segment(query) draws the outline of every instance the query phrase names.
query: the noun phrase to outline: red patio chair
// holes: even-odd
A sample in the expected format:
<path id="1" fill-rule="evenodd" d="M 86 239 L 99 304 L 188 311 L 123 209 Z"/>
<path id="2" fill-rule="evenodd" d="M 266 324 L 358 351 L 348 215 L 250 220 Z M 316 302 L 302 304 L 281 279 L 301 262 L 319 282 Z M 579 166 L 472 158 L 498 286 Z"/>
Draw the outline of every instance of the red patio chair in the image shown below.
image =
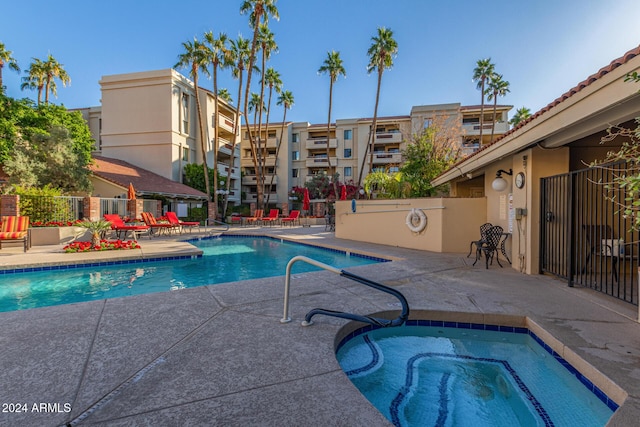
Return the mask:
<path id="1" fill-rule="evenodd" d="M 279 213 L 280 213 L 279 209 L 271 209 L 268 216 L 266 217 L 260 218 L 263 223 L 263 224 L 267 223 L 271 226 L 276 222 L 279 220 Z"/>
<path id="2" fill-rule="evenodd" d="M 120 238 L 121 234 L 126 237 L 127 232 L 131 232 L 134 241 L 137 241 L 139 235 L 145 232 L 150 230 L 150 227 L 146 225 L 130 225 L 126 224 L 122 218 L 117 214 L 104 214 L 103 216 L 105 220 L 111 223 L 111 229 L 116 232 L 116 237 Z"/>
<path id="3" fill-rule="evenodd" d="M 158 233 L 159 234 L 164 232 L 169 234 L 172 230 L 180 227 L 169 223 L 159 223 L 151 212 L 143 212 L 141 215 L 143 220 L 147 226 L 149 226 L 152 234 Z"/>
<path id="4" fill-rule="evenodd" d="M 24 245 L 24 253 L 31 247 L 31 240 L 29 230 L 29 216 L 6 216 L 2 218 L 2 222 L 0 226 L 0 250 L 2 247 L 2 242 L 22 241 Z"/>
<path id="5" fill-rule="evenodd" d="M 169 222 L 171 224 L 178 227 L 181 233 L 183 228 L 187 227 L 190 233 L 193 228 L 196 227 L 200 228 L 200 222 L 192 221 L 181 221 L 175 212 L 168 211 L 166 214 L 167 219 Z"/>
<path id="6" fill-rule="evenodd" d="M 280 220 L 282 225 L 288 224 L 290 225 L 294 225 L 297 221 L 298 225 L 300 225 L 300 221 L 299 217 L 300 215 L 300 211 L 298 210 L 292 210 L 289 215 L 288 217 L 281 218 Z"/>

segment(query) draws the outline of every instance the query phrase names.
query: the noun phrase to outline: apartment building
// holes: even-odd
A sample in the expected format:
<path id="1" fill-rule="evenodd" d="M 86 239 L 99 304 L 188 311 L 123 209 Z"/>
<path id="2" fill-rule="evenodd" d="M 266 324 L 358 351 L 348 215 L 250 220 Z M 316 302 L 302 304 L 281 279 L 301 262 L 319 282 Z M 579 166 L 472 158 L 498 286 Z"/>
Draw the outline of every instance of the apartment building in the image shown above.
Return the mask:
<path id="1" fill-rule="evenodd" d="M 104 157 L 123 160 L 176 182 L 184 183 L 184 165 L 191 163 L 202 164 L 203 160 L 195 99 L 194 83 L 173 69 L 160 70 L 103 76 L 99 83 L 101 87 L 101 106 L 88 108 L 80 110 L 88 124 L 97 144 L 95 153 Z M 236 144 L 234 160 L 232 164 L 232 145 L 235 138 L 236 117 L 235 108 L 223 100 L 219 101 L 218 118 L 215 117 L 215 98 L 212 92 L 201 87 L 198 91 L 201 107 L 201 118 L 204 125 L 206 158 L 209 168 L 217 160 L 218 170 L 223 179 L 231 179 L 230 193 L 227 197 L 231 204 L 241 203 L 240 144 Z M 216 120 L 218 124 L 218 141 L 214 140 Z M 214 158 L 214 145 L 218 146 L 218 160 Z M 237 131 L 239 137 L 240 130 L 239 125 Z"/>
<path id="2" fill-rule="evenodd" d="M 339 174 L 340 181 L 357 183 L 361 168 L 363 178 L 372 170 L 376 171 L 397 172 L 402 164 L 402 153 L 411 137 L 430 125 L 439 117 L 459 135 L 459 144 L 464 154 L 471 154 L 480 148 L 479 134 L 480 106 L 461 106 L 459 103 L 413 106 L 409 115 L 377 117 L 374 138 L 373 153 L 369 153 L 367 149 L 373 118 L 339 119 L 330 124 L 327 136 L 327 124 L 311 124 L 307 122 L 285 123 L 285 130 L 280 141 L 282 123 L 269 124 L 268 129 L 262 129 L 262 141 L 267 141 L 262 154 L 266 160 L 266 174 L 268 183 L 270 175 L 275 174 L 273 185 L 266 188 L 265 201 L 267 192 L 271 194 L 269 202 L 286 202 L 289 190 L 295 186 L 302 186 L 316 175 L 329 174 L 332 169 Z M 242 191 L 245 195 L 243 202 L 256 202 L 256 178 L 247 129 L 243 125 L 242 140 L 242 166 L 244 174 Z M 507 115 L 512 106 L 500 105 L 496 107 L 496 119 L 494 131 L 494 139 L 508 131 Z M 489 144 L 493 122 L 493 106 L 485 106 L 482 141 Z M 278 157 L 275 157 L 275 148 L 278 141 L 281 145 Z"/>

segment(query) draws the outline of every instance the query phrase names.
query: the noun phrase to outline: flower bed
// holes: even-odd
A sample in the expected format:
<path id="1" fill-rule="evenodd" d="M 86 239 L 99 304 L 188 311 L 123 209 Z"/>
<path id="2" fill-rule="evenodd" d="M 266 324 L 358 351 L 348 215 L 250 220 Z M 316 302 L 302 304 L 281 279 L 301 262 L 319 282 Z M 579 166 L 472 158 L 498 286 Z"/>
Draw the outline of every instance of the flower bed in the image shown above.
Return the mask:
<path id="1" fill-rule="evenodd" d="M 140 245 L 135 241 L 129 240 L 125 241 L 119 240 L 101 240 L 99 245 L 93 246 L 91 242 L 74 242 L 63 247 L 63 250 L 68 253 L 99 251 L 116 250 L 139 249 Z"/>
<path id="2" fill-rule="evenodd" d="M 45 222 L 41 221 L 34 221 L 30 222 L 30 227 L 38 228 L 47 227 L 62 227 L 75 226 L 82 222 L 82 220 L 75 220 L 73 221 L 49 221 Z"/>

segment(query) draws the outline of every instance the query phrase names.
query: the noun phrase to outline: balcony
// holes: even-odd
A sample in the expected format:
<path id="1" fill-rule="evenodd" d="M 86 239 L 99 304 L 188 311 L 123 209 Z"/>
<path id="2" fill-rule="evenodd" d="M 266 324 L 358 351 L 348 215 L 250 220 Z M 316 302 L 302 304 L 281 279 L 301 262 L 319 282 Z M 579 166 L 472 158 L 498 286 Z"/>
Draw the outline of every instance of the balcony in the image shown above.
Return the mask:
<path id="1" fill-rule="evenodd" d="M 312 150 L 315 149 L 327 149 L 327 138 L 308 138 L 306 141 L 306 149 Z M 329 141 L 329 148 L 337 148 L 337 139 L 332 137 Z"/>
<path id="2" fill-rule="evenodd" d="M 467 136 L 472 135 L 479 135 L 480 131 L 480 123 L 466 123 L 461 127 Z M 509 124 L 506 122 L 496 122 L 494 133 L 497 134 L 501 134 L 506 133 L 509 129 Z M 483 125 L 483 135 L 488 133 L 490 135 L 492 127 L 492 122 L 484 122 Z"/>
<path id="3" fill-rule="evenodd" d="M 221 114 L 219 114 L 218 124 L 219 128 L 223 129 L 229 132 L 233 133 L 234 129 L 234 120 L 228 117 Z"/>
<path id="4" fill-rule="evenodd" d="M 273 156 L 267 156 L 266 158 L 262 157 L 262 162 L 263 166 L 267 166 L 272 167 L 276 166 L 277 163 L 277 159 L 274 154 Z M 241 158 L 241 167 L 250 167 L 254 166 L 253 160 L 252 156 L 246 156 Z"/>
<path id="5" fill-rule="evenodd" d="M 230 168 L 230 166 L 226 164 L 222 163 L 219 162 L 217 166 L 218 166 L 218 171 L 220 175 L 224 177 L 228 177 L 230 169 L 231 169 L 231 175 L 230 175 L 232 179 L 238 179 L 241 177 L 240 170 L 239 168 Z"/>
<path id="6" fill-rule="evenodd" d="M 373 159 L 373 164 L 397 164 L 401 163 L 402 159 L 401 153 L 379 152 L 374 152 Z"/>
<path id="7" fill-rule="evenodd" d="M 403 142 L 402 133 L 398 131 L 394 132 L 376 132 L 375 137 L 375 144 L 399 143 Z"/>
<path id="8" fill-rule="evenodd" d="M 245 198 L 242 202 L 257 202 L 257 194 L 255 193 L 247 193 Z M 269 194 L 269 203 L 278 203 L 278 197 L 277 193 L 273 192 Z M 267 197 L 267 193 L 266 193 L 264 194 L 263 195 L 263 201 L 267 202 L 266 201 Z"/>
<path id="9" fill-rule="evenodd" d="M 306 167 L 329 167 L 328 157 L 324 156 L 317 156 L 315 157 L 307 158 L 306 163 Z M 338 161 L 337 157 L 331 157 L 330 159 L 331 163 L 331 167 L 334 167 L 338 165 Z"/>
<path id="10" fill-rule="evenodd" d="M 246 175 L 242 177 L 242 185 L 257 185 L 257 177 L 254 175 Z M 268 174 L 264 177 L 265 179 L 265 184 L 268 185 L 271 183 L 272 176 L 273 178 L 273 184 L 277 186 L 278 180 L 278 175 Z"/>

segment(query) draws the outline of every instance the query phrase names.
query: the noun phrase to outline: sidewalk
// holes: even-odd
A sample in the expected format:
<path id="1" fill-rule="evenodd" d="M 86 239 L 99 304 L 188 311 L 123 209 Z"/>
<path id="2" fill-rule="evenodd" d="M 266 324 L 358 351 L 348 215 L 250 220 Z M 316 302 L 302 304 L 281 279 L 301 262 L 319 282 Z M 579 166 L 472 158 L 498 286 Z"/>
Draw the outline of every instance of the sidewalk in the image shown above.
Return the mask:
<path id="1" fill-rule="evenodd" d="M 174 425 L 385 426 L 390 423 L 357 391 L 341 370 L 334 356 L 334 338 L 346 321 L 319 315 L 310 328 L 300 324 L 308 310 L 319 307 L 365 314 L 398 309 L 394 299 L 328 272 L 296 274 L 292 279 L 290 309 L 291 323 L 280 324 L 283 312 L 284 278 L 279 277 L 200 287 L 177 291 L 4 313 L 0 313 L 1 403 L 26 403 L 28 412 L 0 414 L 0 425 L 41 426 L 73 425 L 112 426 L 150 425 L 155 426 Z M 630 395 L 614 416 L 610 426 L 634 426 L 640 418 L 640 328 L 636 320 L 638 308 L 585 289 L 569 288 L 562 282 L 546 276 L 525 276 L 509 268 L 473 266 L 464 254 L 438 254 L 337 239 L 322 226 L 310 227 L 232 228 L 231 232 L 243 234 L 259 233 L 393 258 L 393 262 L 356 267 L 349 270 L 400 290 L 407 298 L 413 315 L 452 319 L 492 319 L 529 317 L 588 363 L 582 368 L 599 370 Z M 68 261 L 58 247 L 33 248 L 25 255 L 9 248 L 0 250 L 0 268 L 25 263 Z M 167 238 L 153 239 L 141 239 L 143 254 L 189 253 L 190 245 Z M 40 412 L 32 411 L 34 402 L 47 410 Z M 0 275 L 0 287 L 9 283 Z"/>

